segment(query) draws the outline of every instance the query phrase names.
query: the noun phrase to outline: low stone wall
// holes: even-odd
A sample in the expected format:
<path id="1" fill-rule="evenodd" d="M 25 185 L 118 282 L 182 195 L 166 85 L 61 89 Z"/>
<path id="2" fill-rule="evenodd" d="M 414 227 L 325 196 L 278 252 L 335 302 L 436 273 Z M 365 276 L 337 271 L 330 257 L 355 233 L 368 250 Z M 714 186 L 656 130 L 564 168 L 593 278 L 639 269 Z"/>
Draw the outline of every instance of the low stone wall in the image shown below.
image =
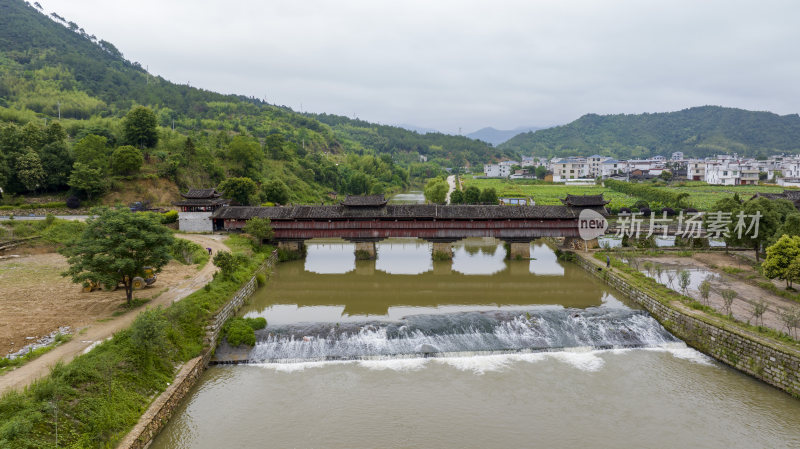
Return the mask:
<path id="1" fill-rule="evenodd" d="M 216 347 L 219 334 L 224 324 L 253 293 L 257 287 L 257 275 L 273 267 L 278 259 L 276 250 L 271 255 L 244 286 L 239 289 L 230 300 L 214 315 L 206 329 L 204 340 L 205 347 L 200 356 L 192 359 L 184 364 L 169 387 L 155 399 L 136 425 L 116 447 L 120 449 L 141 449 L 147 447 L 173 415 L 174 411 L 179 407 L 183 399 L 192 389 L 207 367 Z"/>
<path id="2" fill-rule="evenodd" d="M 663 303 L 646 293 L 629 285 L 627 281 L 619 275 L 600 266 L 587 259 L 590 255 L 575 253 L 577 264 L 615 288 L 643 307 L 669 331 L 692 347 L 718 360 L 780 389 L 800 399 L 800 352 L 750 333 L 742 329 L 737 329 L 723 323 L 715 324 L 712 318 L 702 319 Z"/>

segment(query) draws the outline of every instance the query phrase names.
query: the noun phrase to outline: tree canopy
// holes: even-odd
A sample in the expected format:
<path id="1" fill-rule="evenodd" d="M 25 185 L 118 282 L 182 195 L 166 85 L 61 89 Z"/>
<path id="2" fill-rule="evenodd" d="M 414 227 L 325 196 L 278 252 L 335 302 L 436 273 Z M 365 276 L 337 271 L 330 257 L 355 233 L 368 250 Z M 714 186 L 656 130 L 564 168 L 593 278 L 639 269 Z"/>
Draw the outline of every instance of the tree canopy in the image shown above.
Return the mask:
<path id="1" fill-rule="evenodd" d="M 440 178 L 435 178 L 428 181 L 424 190 L 424 194 L 427 201 L 432 203 L 441 204 L 445 203 L 447 194 L 449 187 L 446 181 Z"/>
<path id="2" fill-rule="evenodd" d="M 218 190 L 222 192 L 224 196 L 233 200 L 242 205 L 249 205 L 253 203 L 254 196 L 257 190 L 257 185 L 252 179 L 245 177 L 233 177 L 225 180 L 218 186 Z"/>
<path id="3" fill-rule="evenodd" d="M 800 236 L 796 236 L 792 237 L 785 235 L 779 238 L 776 243 L 766 249 L 766 257 L 762 264 L 762 269 L 765 276 L 770 279 L 778 278 L 785 281 L 787 288 L 791 287 L 793 281 L 797 279 L 793 276 L 795 265 L 791 271 L 790 268 L 800 257 Z"/>
<path id="4" fill-rule="evenodd" d="M 129 175 L 139 171 L 143 163 L 143 156 L 140 150 L 132 146 L 127 145 L 117 148 L 112 155 L 111 159 L 111 163 L 114 173 L 124 175 Z"/>
<path id="5" fill-rule="evenodd" d="M 123 284 L 128 304 L 132 299 L 133 281 L 135 277 L 143 276 L 145 267 L 151 267 L 157 273 L 170 261 L 170 249 L 174 239 L 170 231 L 160 223 L 159 217 L 150 213 L 133 213 L 126 209 L 100 209 L 96 218 L 88 218 L 86 228 L 78 238 L 63 249 L 62 253 L 68 258 L 69 268 L 62 275 L 71 277 L 75 283 L 89 282 L 102 283 L 113 286 Z"/>
<path id="6" fill-rule="evenodd" d="M 263 218 L 255 217 L 248 220 L 247 221 L 243 229 L 244 232 L 252 236 L 257 242 L 259 246 L 263 246 L 263 241 L 272 239 L 274 233 L 271 226 L 271 222 L 269 218 Z"/>
<path id="7" fill-rule="evenodd" d="M 123 129 L 124 139 L 127 144 L 136 146 L 141 149 L 154 147 L 158 141 L 158 134 L 157 130 L 158 120 L 152 110 L 143 106 L 137 106 L 129 111 L 123 123 Z"/>

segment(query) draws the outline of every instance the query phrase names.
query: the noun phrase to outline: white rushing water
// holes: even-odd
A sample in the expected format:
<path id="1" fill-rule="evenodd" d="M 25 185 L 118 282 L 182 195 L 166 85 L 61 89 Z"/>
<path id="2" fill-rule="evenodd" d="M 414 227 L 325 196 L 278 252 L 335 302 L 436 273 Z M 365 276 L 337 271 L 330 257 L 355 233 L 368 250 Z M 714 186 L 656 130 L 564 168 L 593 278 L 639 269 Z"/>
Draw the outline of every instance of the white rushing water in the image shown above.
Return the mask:
<path id="1" fill-rule="evenodd" d="M 521 352 L 544 352 L 577 348 L 599 349 L 661 346 L 678 341 L 650 316 L 640 310 L 601 308 L 582 309 L 544 308 L 528 311 L 469 312 L 434 315 L 414 315 L 398 321 L 387 321 L 344 323 L 300 323 L 291 325 L 270 327 L 259 332 L 259 340 L 249 356 L 251 362 L 290 362 L 384 358 L 394 357 Z"/>

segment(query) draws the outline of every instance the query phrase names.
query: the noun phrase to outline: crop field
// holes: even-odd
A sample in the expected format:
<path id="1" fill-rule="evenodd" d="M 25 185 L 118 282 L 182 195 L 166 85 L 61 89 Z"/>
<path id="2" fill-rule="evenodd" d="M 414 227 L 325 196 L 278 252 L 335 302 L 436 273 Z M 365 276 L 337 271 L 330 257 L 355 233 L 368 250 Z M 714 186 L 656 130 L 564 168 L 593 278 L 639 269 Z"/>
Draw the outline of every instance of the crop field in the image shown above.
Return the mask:
<path id="1" fill-rule="evenodd" d="M 578 195 L 592 195 L 603 194 L 605 199 L 612 201 L 607 205 L 611 208 L 630 207 L 636 202 L 637 198 L 617 192 L 602 186 L 569 186 L 558 184 L 538 184 L 525 180 L 483 179 L 476 179 L 468 177 L 463 177 L 464 187 L 473 185 L 481 189 L 492 187 L 496 189 L 499 197 L 531 197 L 537 205 L 561 205 L 560 199 L 565 198 L 567 194 Z"/>
<path id="2" fill-rule="evenodd" d="M 631 207 L 639 198 L 614 191 L 603 186 L 594 185 L 590 186 L 568 186 L 560 184 L 548 184 L 533 182 L 528 180 L 486 179 L 476 179 L 465 175 L 463 179 L 464 187 L 473 185 L 481 189 L 492 187 L 496 189 L 499 197 L 530 197 L 539 205 L 561 205 L 560 200 L 568 194 L 577 195 L 590 195 L 603 194 L 606 200 L 610 200 L 609 208 Z M 723 198 L 731 197 L 737 192 L 742 200 L 746 200 L 756 193 L 781 193 L 785 187 L 770 185 L 723 186 L 708 185 L 704 182 L 677 182 L 673 185 L 660 187 L 678 193 L 689 193 L 689 205 L 699 210 L 710 210 L 714 203 Z"/>
<path id="3" fill-rule="evenodd" d="M 752 197 L 756 193 L 780 193 L 784 191 L 784 187 L 773 185 L 754 185 L 732 186 L 718 186 L 701 183 L 688 182 L 683 186 L 679 184 L 675 186 L 663 187 L 679 193 L 688 193 L 690 205 L 699 210 L 708 210 L 719 200 L 727 197 L 731 197 L 737 193 L 742 200 L 746 200 Z"/>

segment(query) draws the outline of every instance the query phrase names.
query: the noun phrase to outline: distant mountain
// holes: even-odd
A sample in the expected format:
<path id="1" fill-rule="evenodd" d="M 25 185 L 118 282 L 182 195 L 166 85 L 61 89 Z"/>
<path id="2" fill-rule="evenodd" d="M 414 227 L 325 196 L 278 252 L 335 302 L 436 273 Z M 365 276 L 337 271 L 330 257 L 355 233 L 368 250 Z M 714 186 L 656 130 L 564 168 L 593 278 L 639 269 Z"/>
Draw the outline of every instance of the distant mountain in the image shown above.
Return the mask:
<path id="1" fill-rule="evenodd" d="M 512 130 L 499 130 L 492 127 L 486 127 L 466 135 L 468 137 L 476 140 L 480 140 L 491 144 L 497 146 L 507 141 L 518 134 L 539 130 L 542 127 L 532 127 L 519 127 Z"/>
<path id="2" fill-rule="evenodd" d="M 682 151 L 686 156 L 701 157 L 727 153 L 736 153 L 742 156 L 766 156 L 773 153 L 800 153 L 800 116 L 794 114 L 782 116 L 769 112 L 759 112 L 715 106 L 701 106 L 674 112 L 658 113 L 606 115 L 588 114 L 569 124 L 519 135 L 500 145 L 499 149 L 522 155 L 551 156 L 589 156 L 595 153 L 620 158 L 637 158 L 660 154 L 668 157 L 673 151 Z"/>

